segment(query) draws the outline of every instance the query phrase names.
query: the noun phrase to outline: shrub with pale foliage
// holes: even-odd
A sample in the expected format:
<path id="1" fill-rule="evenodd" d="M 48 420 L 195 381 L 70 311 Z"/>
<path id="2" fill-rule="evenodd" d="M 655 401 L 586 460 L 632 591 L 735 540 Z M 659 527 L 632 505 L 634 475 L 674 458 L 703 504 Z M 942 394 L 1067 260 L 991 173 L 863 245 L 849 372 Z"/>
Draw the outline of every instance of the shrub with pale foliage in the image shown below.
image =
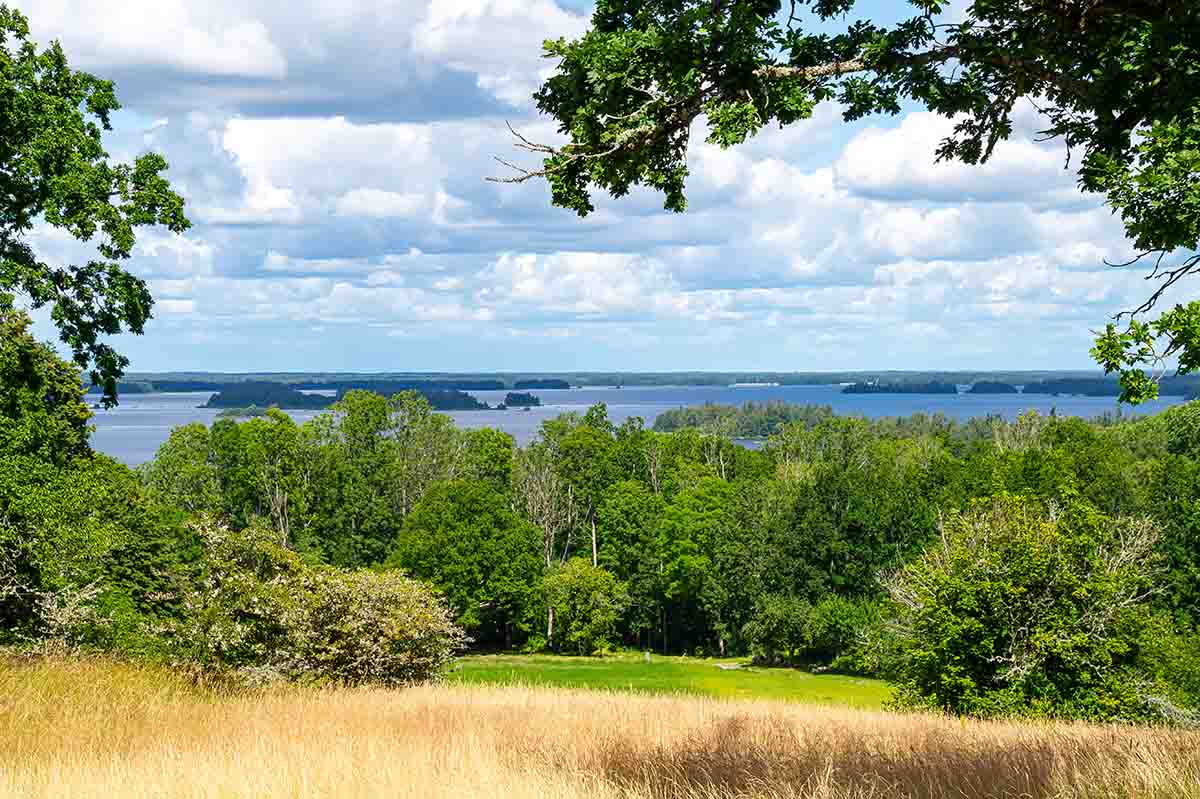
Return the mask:
<path id="1" fill-rule="evenodd" d="M 180 658 L 206 671 L 263 681 L 283 679 L 350 684 L 372 683 L 393 685 L 434 680 L 467 641 L 444 602 L 425 585 L 400 574 L 342 570 L 307 565 L 294 553 L 282 547 L 275 532 L 257 526 L 235 532 L 220 524 L 205 521 L 196 530 L 205 548 L 206 574 L 187 599 L 183 619 L 168 630 Z"/>
<path id="2" fill-rule="evenodd" d="M 427 586 L 396 571 L 383 572 L 363 571 L 342 572 L 329 569 L 315 572 L 306 579 L 301 602 L 301 629 L 293 667 L 298 673 L 342 683 L 402 684 L 426 681 L 441 672 L 468 640 L 454 623 L 451 611 Z"/>

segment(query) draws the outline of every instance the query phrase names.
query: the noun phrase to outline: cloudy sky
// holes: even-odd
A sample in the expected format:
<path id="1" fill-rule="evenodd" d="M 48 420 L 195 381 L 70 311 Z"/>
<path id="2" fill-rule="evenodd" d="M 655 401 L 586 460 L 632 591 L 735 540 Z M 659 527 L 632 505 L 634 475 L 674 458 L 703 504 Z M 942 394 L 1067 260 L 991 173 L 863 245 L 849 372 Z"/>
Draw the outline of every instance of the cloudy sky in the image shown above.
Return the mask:
<path id="1" fill-rule="evenodd" d="M 585 220 L 550 206 L 544 185 L 500 186 L 482 179 L 497 172 L 492 155 L 512 157 L 506 119 L 535 139 L 553 135 L 529 99 L 550 65 L 539 57 L 542 39 L 583 32 L 589 7 L 572 0 L 19 0 L 39 40 L 60 39 L 75 65 L 115 80 L 124 106 L 108 144 L 122 160 L 152 149 L 165 153 L 195 226 L 183 237 L 144 233 L 133 269 L 148 280 L 158 303 L 145 337 L 120 340 L 136 370 L 534 370 L 1088 368 L 1089 331 L 1145 295 L 1146 283 L 1103 265 L 1128 253 L 1119 226 L 1099 203 L 1078 193 L 1060 145 L 1034 143 L 1036 110 L 1022 106 L 1015 135 L 984 168 L 933 164 L 933 151 L 949 123 L 920 111 L 845 125 L 832 105 L 804 124 L 766 131 L 739 150 L 693 147 L 688 214 L 668 214 L 652 193 L 598 202 L 599 211 Z M 36 246 L 53 260 L 79 257 L 71 240 L 40 230 Z"/>

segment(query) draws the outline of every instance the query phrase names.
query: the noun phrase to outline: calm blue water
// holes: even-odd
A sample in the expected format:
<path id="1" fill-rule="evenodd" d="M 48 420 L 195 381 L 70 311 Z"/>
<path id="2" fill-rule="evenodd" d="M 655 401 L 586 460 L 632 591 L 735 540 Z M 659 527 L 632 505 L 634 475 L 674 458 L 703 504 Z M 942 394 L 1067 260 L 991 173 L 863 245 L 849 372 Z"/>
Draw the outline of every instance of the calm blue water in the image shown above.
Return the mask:
<path id="1" fill-rule="evenodd" d="M 585 411 L 592 403 L 606 402 L 610 418 L 618 424 L 630 417 L 641 416 L 649 427 L 663 410 L 708 403 L 732 404 L 778 400 L 796 404 L 830 405 L 838 414 L 860 414 L 868 417 L 907 416 L 916 413 L 940 413 L 959 420 L 996 413 L 1012 419 L 1027 408 L 1047 413 L 1053 408 L 1061 415 L 1093 417 L 1118 408 L 1113 398 L 1063 397 L 1008 395 L 842 395 L 838 386 L 730 387 L 589 388 L 565 390 L 532 390 L 545 405 L 527 411 L 464 411 L 450 414 L 462 428 L 496 427 L 511 434 L 520 445 L 532 441 L 543 421 L 568 411 Z M 211 394 L 203 393 L 128 395 L 117 409 L 95 411 L 93 448 L 133 466 L 151 459 L 173 427 L 197 421 L 211 424 L 218 411 L 198 408 Z M 1178 397 L 1139 406 L 1138 414 L 1155 413 L 1178 402 Z M 492 405 L 502 402 L 505 392 L 471 392 L 480 399 Z M 298 423 L 313 417 L 316 411 L 291 411 Z"/>

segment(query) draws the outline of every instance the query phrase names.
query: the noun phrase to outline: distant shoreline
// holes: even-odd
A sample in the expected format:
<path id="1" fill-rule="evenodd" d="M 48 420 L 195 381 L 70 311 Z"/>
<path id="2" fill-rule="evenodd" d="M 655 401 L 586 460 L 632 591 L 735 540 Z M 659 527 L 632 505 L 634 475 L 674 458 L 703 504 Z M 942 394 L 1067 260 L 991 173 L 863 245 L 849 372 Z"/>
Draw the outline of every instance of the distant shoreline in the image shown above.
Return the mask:
<path id="1" fill-rule="evenodd" d="M 1118 396 L 1121 390 L 1116 378 L 1092 371 L 1051 370 L 941 371 L 862 371 L 834 372 L 575 372 L 565 373 L 505 372 L 489 373 L 401 372 L 376 373 L 338 372 L 281 373 L 130 372 L 118 386 L 121 394 L 221 392 L 250 383 L 270 383 L 298 391 L 324 391 L 339 393 L 357 388 L 391 394 L 403 390 L 462 392 L 489 391 L 560 391 L 603 388 L 753 388 L 807 386 L 870 387 L 869 393 L 921 393 L 919 385 L 961 386 L 966 393 L 1010 393 L 1094 396 Z M 1200 375 L 1164 377 L 1159 388 L 1163 396 L 1192 396 L 1200 394 Z"/>

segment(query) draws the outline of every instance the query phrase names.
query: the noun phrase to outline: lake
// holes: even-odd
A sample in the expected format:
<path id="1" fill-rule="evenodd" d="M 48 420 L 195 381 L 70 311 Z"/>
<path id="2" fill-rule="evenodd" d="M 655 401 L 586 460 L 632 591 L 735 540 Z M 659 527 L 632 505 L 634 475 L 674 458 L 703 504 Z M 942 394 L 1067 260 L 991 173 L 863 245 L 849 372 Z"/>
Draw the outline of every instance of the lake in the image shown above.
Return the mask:
<path id="1" fill-rule="evenodd" d="M 559 390 L 530 390 L 544 402 L 542 407 L 525 410 L 450 412 L 461 428 L 495 427 L 509 433 L 522 445 L 532 441 L 543 421 L 569 411 L 583 411 L 596 402 L 606 402 L 610 418 L 618 424 L 630 417 L 641 416 L 649 427 L 659 413 L 669 409 L 711 403 L 740 405 L 746 402 L 782 401 L 795 404 L 830 405 L 837 414 L 872 417 L 907 416 L 916 413 L 940 413 L 959 420 L 996 413 L 1013 420 L 1023 410 L 1034 409 L 1047 414 L 1053 409 L 1060 415 L 1095 417 L 1119 407 L 1113 398 L 1024 395 L 971 395 L 841 394 L 839 386 L 713 386 L 598 388 Z M 195 393 L 127 395 L 116 409 L 95 411 L 92 447 L 132 466 L 150 460 L 174 427 L 193 422 L 212 423 L 219 411 L 196 407 L 207 401 L 211 392 Z M 1155 413 L 1180 402 L 1183 398 L 1167 398 L 1138 407 L 1138 414 Z M 469 392 L 491 406 L 503 402 L 505 391 Z M 290 411 L 290 415 L 300 423 L 313 417 L 318 411 Z"/>

